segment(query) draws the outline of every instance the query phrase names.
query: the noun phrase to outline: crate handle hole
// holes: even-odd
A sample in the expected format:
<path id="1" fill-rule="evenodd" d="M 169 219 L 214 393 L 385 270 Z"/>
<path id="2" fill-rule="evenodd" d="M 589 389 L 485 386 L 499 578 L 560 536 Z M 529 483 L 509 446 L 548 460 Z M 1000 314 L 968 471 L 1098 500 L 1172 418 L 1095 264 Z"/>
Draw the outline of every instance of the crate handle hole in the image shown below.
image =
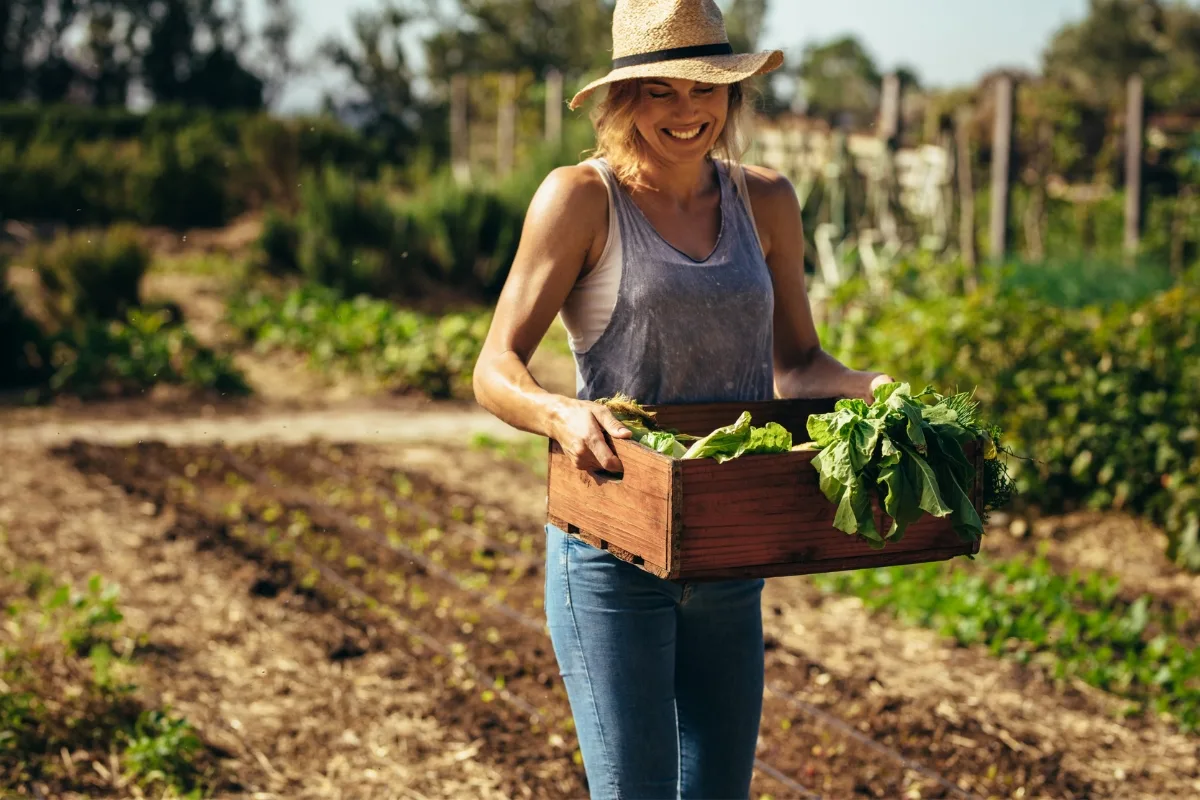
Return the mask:
<path id="1" fill-rule="evenodd" d="M 604 470 L 591 470 L 592 477 L 599 483 L 620 483 L 624 477 L 623 473 L 617 472 L 612 472 Z"/>

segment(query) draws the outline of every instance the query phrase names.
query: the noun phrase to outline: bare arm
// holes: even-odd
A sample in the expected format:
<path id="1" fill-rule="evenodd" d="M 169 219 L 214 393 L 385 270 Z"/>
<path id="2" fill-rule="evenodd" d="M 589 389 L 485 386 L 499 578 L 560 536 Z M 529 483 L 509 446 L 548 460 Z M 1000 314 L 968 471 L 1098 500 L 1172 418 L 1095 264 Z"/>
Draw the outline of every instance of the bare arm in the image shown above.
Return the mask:
<path id="1" fill-rule="evenodd" d="M 746 167 L 748 189 L 768 265 L 772 272 L 775 296 L 774 323 L 774 355 L 777 393 L 784 398 L 858 397 L 870 401 L 874 387 L 892 380 L 885 374 L 851 369 L 822 349 L 808 298 L 803 267 L 804 243 L 800 203 L 789 180 L 772 170 L 759 167 Z"/>
<path id="2" fill-rule="evenodd" d="M 603 407 L 546 391 L 529 372 L 528 363 L 583 270 L 594 264 L 603 248 L 607 231 L 607 189 L 595 171 L 585 166 L 558 168 L 546 178 L 530 204 L 516 257 L 497 304 L 491 326 L 473 373 L 473 387 L 477 403 L 512 427 L 556 439 L 579 468 L 620 471 L 620 464 L 604 436 L 628 437 L 630 433 Z"/>

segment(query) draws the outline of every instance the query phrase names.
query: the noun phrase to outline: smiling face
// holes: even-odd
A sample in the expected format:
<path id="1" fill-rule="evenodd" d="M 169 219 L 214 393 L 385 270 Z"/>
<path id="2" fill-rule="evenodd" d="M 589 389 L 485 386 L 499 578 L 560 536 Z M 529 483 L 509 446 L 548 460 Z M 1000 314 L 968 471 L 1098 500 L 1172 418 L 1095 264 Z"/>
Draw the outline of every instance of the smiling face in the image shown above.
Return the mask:
<path id="1" fill-rule="evenodd" d="M 715 147 L 725 127 L 729 111 L 729 86 L 700 83 L 683 79 L 655 79 L 641 80 L 634 116 L 634 124 L 651 156 L 662 163 L 672 164 L 702 159 Z"/>

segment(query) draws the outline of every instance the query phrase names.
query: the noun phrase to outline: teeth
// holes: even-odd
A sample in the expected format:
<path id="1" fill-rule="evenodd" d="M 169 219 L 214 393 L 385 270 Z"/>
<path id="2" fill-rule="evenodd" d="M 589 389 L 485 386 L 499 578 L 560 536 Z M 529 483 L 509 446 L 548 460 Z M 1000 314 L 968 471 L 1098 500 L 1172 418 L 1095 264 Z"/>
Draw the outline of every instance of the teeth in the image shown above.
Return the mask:
<path id="1" fill-rule="evenodd" d="M 698 136 L 703 126 L 698 126 L 694 128 L 681 131 L 667 129 L 667 132 L 674 138 L 682 140 L 689 140 Z"/>

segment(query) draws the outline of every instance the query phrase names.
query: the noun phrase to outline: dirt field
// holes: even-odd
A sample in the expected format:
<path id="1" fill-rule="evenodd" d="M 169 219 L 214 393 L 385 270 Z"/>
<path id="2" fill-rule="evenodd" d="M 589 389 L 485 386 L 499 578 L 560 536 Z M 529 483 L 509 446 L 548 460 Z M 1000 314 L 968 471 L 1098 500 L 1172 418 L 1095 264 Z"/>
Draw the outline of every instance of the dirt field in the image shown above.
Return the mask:
<path id="1" fill-rule="evenodd" d="M 152 700 L 181 710 L 219 757 L 218 797 L 586 797 L 566 700 L 543 626 L 541 548 L 542 481 L 526 470 L 465 446 L 471 430 L 487 430 L 483 416 L 462 409 L 416 410 L 374 430 L 368 412 L 342 410 L 358 427 L 329 426 L 327 416 L 229 417 L 216 411 L 208 422 L 158 420 L 90 425 L 62 420 L 3 427 L 0 521 L 18 555 L 79 581 L 96 571 L 119 585 L 129 625 L 149 632 L 154 647 L 141 664 L 139 682 Z M 1114 701 L 1087 687 L 1052 685 L 1035 672 L 873 617 L 856 600 L 825 597 L 802 577 L 769 581 L 766 599 L 768 686 L 754 791 L 756 797 L 935 797 L 1155 798 L 1200 796 L 1199 742 L 1148 719 L 1116 721 Z M 1141 565 L 1141 584 L 1170 594 L 1196 588 L 1153 560 Z M 1137 522 L 1111 518 L 1105 530 L 1140 536 Z M 1063 545 L 1056 556 L 1075 564 L 1089 553 Z M 990 539 L 1018 549 L 1024 541 L 997 531 Z M 1068 518 L 1047 523 L 1067 528 L 1080 521 Z"/>

